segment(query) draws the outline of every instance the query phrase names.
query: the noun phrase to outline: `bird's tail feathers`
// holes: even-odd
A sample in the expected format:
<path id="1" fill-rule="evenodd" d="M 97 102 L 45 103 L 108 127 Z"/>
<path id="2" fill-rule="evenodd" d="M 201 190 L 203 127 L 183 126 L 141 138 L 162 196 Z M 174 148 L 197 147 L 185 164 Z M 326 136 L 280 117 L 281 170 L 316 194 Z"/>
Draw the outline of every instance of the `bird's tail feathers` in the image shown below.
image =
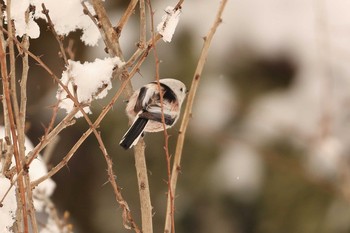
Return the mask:
<path id="1" fill-rule="evenodd" d="M 129 129 L 124 135 L 122 139 L 119 144 L 121 144 L 119 145 L 125 149 L 128 149 L 135 145 L 137 145 L 136 144 L 141 136 L 148 121 L 148 119 L 142 118 L 137 117 Z"/>

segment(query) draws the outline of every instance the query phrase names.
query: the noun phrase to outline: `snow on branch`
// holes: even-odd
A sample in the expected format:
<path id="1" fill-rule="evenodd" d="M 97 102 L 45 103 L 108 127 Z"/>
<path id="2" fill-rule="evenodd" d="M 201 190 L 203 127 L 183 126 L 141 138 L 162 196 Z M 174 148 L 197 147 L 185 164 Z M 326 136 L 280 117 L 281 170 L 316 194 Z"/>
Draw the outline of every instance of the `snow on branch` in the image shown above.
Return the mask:
<path id="1" fill-rule="evenodd" d="M 179 18 L 181 13 L 180 9 L 175 9 L 174 7 L 168 6 L 165 10 L 166 15 L 165 13 L 162 17 L 162 22 L 158 24 L 157 29 L 157 30 L 163 37 L 163 41 L 167 42 L 171 42 L 172 38 L 176 28 L 179 21 Z"/>
<path id="2" fill-rule="evenodd" d="M 65 71 L 63 71 L 61 79 L 62 83 L 67 86 L 70 92 L 75 95 L 80 103 L 90 103 L 94 99 L 99 99 L 104 98 L 112 87 L 111 81 L 113 70 L 117 67 L 119 68 L 125 64 L 117 57 L 112 58 L 97 59 L 93 62 L 86 62 L 82 64 L 78 61 L 68 60 L 69 65 Z M 74 109 L 74 104 L 72 100 L 67 97 L 67 92 L 59 85 L 56 97 L 60 102 L 59 107 L 69 112 Z M 84 111 L 91 114 L 90 108 L 88 107 L 84 107 Z M 76 114 L 76 117 L 81 117 L 82 115 L 80 112 Z"/>
<path id="3" fill-rule="evenodd" d="M 44 3 L 49 12 L 50 17 L 57 33 L 60 35 L 65 36 L 74 31 L 78 30 L 82 30 L 81 40 L 87 45 L 91 46 L 95 46 L 101 36 L 98 29 L 87 15 L 83 14 L 83 8 L 80 0 L 63 0 L 59 1 L 55 0 L 12 0 L 10 8 L 11 10 L 11 17 L 14 22 L 16 30 L 16 35 L 21 37 L 26 34 L 33 39 L 40 37 L 40 29 L 38 25 L 34 20 L 41 19 L 47 20 L 45 16 L 42 12 L 42 4 Z M 85 4 L 90 12 L 94 13 L 93 7 L 87 2 Z M 26 22 L 25 13 L 29 9 L 30 9 L 28 22 Z"/>
<path id="4" fill-rule="evenodd" d="M 0 199 L 3 199 L 2 205 L 0 209 L 0 233 L 8 233 L 13 232 L 11 229 L 16 219 L 17 200 L 16 199 L 16 189 L 11 187 L 11 182 L 8 178 L 3 175 L 3 160 L 0 160 Z M 56 186 L 55 182 L 50 178 L 44 181 L 33 189 L 33 203 L 36 211 L 42 215 L 50 215 L 49 211 L 44 200 L 50 198 L 54 191 Z M 37 158 L 30 165 L 28 170 L 30 179 L 33 180 L 40 178 L 48 173 L 47 167 L 40 153 Z M 25 137 L 25 152 L 26 154 L 33 150 L 34 148 L 29 138 Z M 5 137 L 5 128 L 2 126 L 0 126 L 0 140 L 3 140 Z M 14 169 L 15 164 L 15 160 L 12 155 L 12 166 L 9 170 Z M 43 227 L 45 227 L 45 221 L 49 221 L 51 219 L 45 219 Z M 13 178 L 14 181 L 17 178 Z M 57 230 L 52 232 L 58 232 Z M 40 231 L 41 233 L 44 231 Z"/>

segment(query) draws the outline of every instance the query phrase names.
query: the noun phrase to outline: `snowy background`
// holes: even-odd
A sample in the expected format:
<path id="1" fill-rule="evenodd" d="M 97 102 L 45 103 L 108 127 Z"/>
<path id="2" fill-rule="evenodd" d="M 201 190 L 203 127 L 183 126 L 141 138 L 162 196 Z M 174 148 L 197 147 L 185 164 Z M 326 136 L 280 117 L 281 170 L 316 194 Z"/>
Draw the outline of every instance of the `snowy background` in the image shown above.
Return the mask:
<path id="1" fill-rule="evenodd" d="M 350 69 L 348 64 L 350 59 L 350 1 L 338 0 L 229 0 L 223 16 L 223 21 L 214 37 L 203 75 L 184 149 L 181 174 L 179 178 L 176 202 L 176 230 L 183 233 L 205 233 L 296 232 L 300 233 L 321 232 L 344 233 L 350 231 L 350 159 L 348 154 L 350 150 Z M 52 197 L 61 214 L 68 210 L 75 232 L 98 233 L 129 232 L 122 227 L 121 214 L 107 180 L 105 163 L 95 138 L 91 135 L 64 169 L 52 178 L 57 185 Z M 158 53 L 161 60 L 160 76 L 181 79 L 189 88 L 203 40 L 215 17 L 218 1 L 191 0 L 184 2 L 178 26 L 170 43 L 158 42 Z M 140 219 L 137 184 L 132 151 L 125 151 L 117 144 L 127 128 L 127 118 L 124 112 L 125 104 L 121 99 L 100 125 L 99 130 L 114 163 L 117 179 L 136 219 Z M 28 94 L 28 136 L 35 145 L 51 118 L 49 106 L 55 103 L 57 87 L 43 70 L 33 62 L 30 71 Z M 162 232 L 166 205 L 166 164 L 163 150 L 164 134 L 148 134 L 145 140 L 152 202 L 154 209 L 154 232 Z M 82 29 L 68 35 L 75 40 L 77 66 L 106 58 L 104 47 L 92 27 L 69 14 L 55 20 L 64 23 L 77 22 Z M 61 76 L 65 69 L 63 62 L 57 55 L 58 47 L 54 37 L 45 29 L 43 21 L 33 16 L 42 28 L 38 39 L 30 40 L 33 53 L 40 55 L 52 70 Z M 63 132 L 51 162 L 56 165 L 88 127 L 83 119 L 78 119 L 76 124 Z M 133 16 L 121 35 L 121 45 L 126 59 L 135 51 L 138 40 L 138 18 Z M 152 53 L 132 80 L 135 89 L 154 79 L 155 72 L 153 55 Z M 116 23 L 126 6 L 122 1 L 105 1 L 112 23 Z M 168 5 L 175 5 L 177 1 L 153 1 L 155 23 L 160 22 Z M 91 107 L 91 118 L 96 117 L 111 96 L 106 93 L 106 98 L 95 101 Z M 175 146 L 178 126 L 170 131 L 170 152 Z M 111 92 L 116 90 L 120 82 L 106 80 Z M 80 37 L 89 45 L 98 41 L 98 47 L 85 46 Z M 119 62 L 107 58 L 111 66 Z M 39 33 L 33 25 L 33 37 Z M 62 110 L 59 117 L 65 117 L 66 111 Z M 65 9 L 75 8 L 67 5 Z"/>

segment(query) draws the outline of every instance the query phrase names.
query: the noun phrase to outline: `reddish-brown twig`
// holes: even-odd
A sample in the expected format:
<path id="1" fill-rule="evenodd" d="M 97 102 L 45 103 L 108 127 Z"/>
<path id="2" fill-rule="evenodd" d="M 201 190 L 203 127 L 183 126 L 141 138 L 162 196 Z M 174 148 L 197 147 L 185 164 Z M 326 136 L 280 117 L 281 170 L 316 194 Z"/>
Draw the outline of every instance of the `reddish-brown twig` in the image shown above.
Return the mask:
<path id="1" fill-rule="evenodd" d="M 214 23 L 209 31 L 207 35 L 204 39 L 204 43 L 202 49 L 192 82 L 191 87 L 189 92 L 185 109 L 182 122 L 180 127 L 175 153 L 172 171 L 171 176 L 171 180 L 170 184 L 173 196 L 174 196 L 176 187 L 178 175 L 180 171 L 181 167 L 181 160 L 186 131 L 188 126 L 191 114 L 195 96 L 203 69 L 208 53 L 209 48 L 213 37 L 219 25 L 222 21 L 221 17 L 226 4 L 228 0 L 222 0 L 219 7 Z M 170 233 L 172 229 L 172 222 L 170 213 L 171 213 L 174 200 L 168 192 L 167 210 L 165 226 L 164 233 Z"/>

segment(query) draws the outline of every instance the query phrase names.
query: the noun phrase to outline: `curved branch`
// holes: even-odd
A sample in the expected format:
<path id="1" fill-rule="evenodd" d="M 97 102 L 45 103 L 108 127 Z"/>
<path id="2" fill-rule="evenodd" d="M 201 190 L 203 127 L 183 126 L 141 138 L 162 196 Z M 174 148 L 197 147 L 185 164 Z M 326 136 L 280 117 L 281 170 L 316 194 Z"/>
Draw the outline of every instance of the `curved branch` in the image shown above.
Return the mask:
<path id="1" fill-rule="evenodd" d="M 187 101 L 186 107 L 184 113 L 183 119 L 181 124 L 178 137 L 177 142 L 172 171 L 170 184 L 171 190 L 172 195 L 176 194 L 175 193 L 177 181 L 178 176 L 181 169 L 181 160 L 182 154 L 186 131 L 187 129 L 192 112 L 192 109 L 196 92 L 198 88 L 201 76 L 206 60 L 208 53 L 209 48 L 213 37 L 219 25 L 222 21 L 221 17 L 226 4 L 228 0 L 222 0 L 219 7 L 214 23 L 209 31 L 207 35 L 204 39 L 204 42 L 200 56 L 194 75 L 191 86 Z M 174 200 L 168 192 L 167 208 L 165 226 L 164 233 L 171 233 L 172 225 L 171 214 L 174 210 L 172 209 Z"/>

